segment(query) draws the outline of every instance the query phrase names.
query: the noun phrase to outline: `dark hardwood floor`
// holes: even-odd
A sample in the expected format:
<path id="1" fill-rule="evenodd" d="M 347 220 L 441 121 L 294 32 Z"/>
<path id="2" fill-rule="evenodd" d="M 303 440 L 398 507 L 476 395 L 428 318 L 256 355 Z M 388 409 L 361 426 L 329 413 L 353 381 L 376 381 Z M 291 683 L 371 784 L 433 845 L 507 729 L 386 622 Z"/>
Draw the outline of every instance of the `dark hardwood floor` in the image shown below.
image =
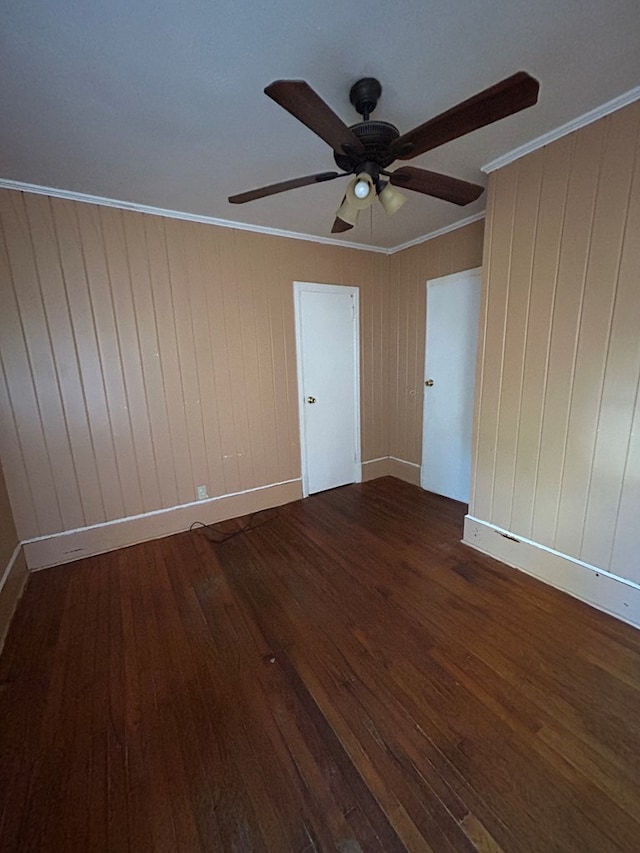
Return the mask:
<path id="1" fill-rule="evenodd" d="M 640 851 L 640 632 L 459 544 L 464 507 L 390 478 L 319 494 L 253 520 L 268 523 L 216 545 L 201 529 L 31 575 L 0 660 L 0 851 L 132 851 L 341 851 L 502 851 L 588 851 Z"/>

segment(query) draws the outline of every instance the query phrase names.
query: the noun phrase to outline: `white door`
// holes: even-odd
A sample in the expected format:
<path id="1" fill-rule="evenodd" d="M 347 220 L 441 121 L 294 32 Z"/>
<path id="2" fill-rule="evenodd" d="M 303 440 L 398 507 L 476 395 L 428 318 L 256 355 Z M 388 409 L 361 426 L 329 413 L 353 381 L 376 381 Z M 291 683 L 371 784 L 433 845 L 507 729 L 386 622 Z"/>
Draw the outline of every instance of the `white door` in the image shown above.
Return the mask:
<path id="1" fill-rule="evenodd" d="M 310 494 L 360 480 L 359 350 L 358 289 L 353 287 L 294 282 L 298 363 L 298 384 L 300 399 L 303 495 Z"/>
<path id="2" fill-rule="evenodd" d="M 473 269 L 427 282 L 427 312 L 422 463 L 421 476 L 422 488 L 468 504 L 470 488 L 472 433 L 481 285 L 480 269 Z"/>

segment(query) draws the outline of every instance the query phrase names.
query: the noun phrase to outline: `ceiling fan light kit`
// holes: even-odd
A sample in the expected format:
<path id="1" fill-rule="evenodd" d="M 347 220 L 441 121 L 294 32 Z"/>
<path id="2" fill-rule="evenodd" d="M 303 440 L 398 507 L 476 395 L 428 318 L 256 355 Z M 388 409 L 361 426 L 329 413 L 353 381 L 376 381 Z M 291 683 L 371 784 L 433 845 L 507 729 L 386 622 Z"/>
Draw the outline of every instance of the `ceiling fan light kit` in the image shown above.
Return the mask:
<path id="1" fill-rule="evenodd" d="M 357 210 L 362 210 L 366 209 L 372 205 L 375 199 L 374 182 L 372 178 L 369 174 L 362 172 L 348 184 L 346 192 L 346 198 L 350 205 Z"/>
<path id="2" fill-rule="evenodd" d="M 344 231 L 349 230 L 354 227 L 357 223 L 360 211 L 352 206 L 346 195 L 336 213 L 336 217 L 331 230 L 334 233 L 340 233 Z"/>
<path id="3" fill-rule="evenodd" d="M 407 196 L 394 187 L 390 182 L 386 182 L 379 193 L 378 197 L 385 212 L 389 216 L 394 214 L 404 205 L 407 200 Z"/>
<path id="4" fill-rule="evenodd" d="M 356 198 L 361 200 L 366 199 L 369 195 L 373 186 L 373 182 L 370 176 L 365 173 L 361 173 L 357 178 L 356 182 L 353 188 L 353 192 Z"/>
<path id="5" fill-rule="evenodd" d="M 394 187 L 398 186 L 462 206 L 475 201 L 485 189 L 481 186 L 446 175 L 404 165 L 392 173 L 386 170 L 394 161 L 412 159 L 447 142 L 534 105 L 538 99 L 539 83 L 526 72 L 520 71 L 402 135 L 394 125 L 369 118 L 382 92 L 381 84 L 374 78 L 362 78 L 350 88 L 350 101 L 363 120 L 349 128 L 305 81 L 276 80 L 264 89 L 266 94 L 325 141 L 332 148 L 335 162 L 342 172 L 324 172 L 270 185 L 230 197 L 229 202 L 239 204 L 311 184 L 356 175 L 349 184 L 333 225 L 332 234 L 348 230 L 356 224 L 359 211 L 368 208 L 378 196 L 387 215 L 394 215 L 403 205 L 407 198 Z"/>

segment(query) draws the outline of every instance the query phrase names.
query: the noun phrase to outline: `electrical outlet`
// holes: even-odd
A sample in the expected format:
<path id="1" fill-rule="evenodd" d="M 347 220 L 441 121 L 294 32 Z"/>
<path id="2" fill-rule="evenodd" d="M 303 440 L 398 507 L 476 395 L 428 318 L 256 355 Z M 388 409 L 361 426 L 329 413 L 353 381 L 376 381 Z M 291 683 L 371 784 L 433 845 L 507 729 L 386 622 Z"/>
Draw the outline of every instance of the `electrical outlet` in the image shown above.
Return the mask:
<path id="1" fill-rule="evenodd" d="M 207 485 L 197 485 L 196 490 L 197 500 L 202 500 L 208 498 L 207 489 Z"/>

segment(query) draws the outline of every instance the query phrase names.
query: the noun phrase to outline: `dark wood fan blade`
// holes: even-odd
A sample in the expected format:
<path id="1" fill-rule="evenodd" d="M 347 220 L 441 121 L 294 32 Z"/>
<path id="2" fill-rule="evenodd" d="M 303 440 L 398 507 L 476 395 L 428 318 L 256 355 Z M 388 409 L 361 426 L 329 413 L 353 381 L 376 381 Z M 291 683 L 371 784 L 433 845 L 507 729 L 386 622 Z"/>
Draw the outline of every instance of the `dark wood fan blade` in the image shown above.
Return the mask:
<path id="1" fill-rule="evenodd" d="M 306 82 L 293 80 L 277 80 L 263 89 L 266 94 L 320 137 L 336 152 L 350 154 L 363 154 L 365 150 L 363 145 L 357 137 Z"/>
<path id="2" fill-rule="evenodd" d="M 341 177 L 341 173 L 333 172 L 324 172 L 316 174 L 298 178 L 266 186 L 229 197 L 228 201 L 233 204 L 241 204 L 261 198 L 312 184 L 326 181 Z"/>
<path id="3" fill-rule="evenodd" d="M 390 177 L 390 184 L 439 198 L 462 206 L 476 200 L 484 190 L 483 186 L 478 185 L 435 172 L 407 166 L 396 170 Z"/>
<path id="4" fill-rule="evenodd" d="M 392 149 L 397 158 L 407 160 L 433 149 L 445 143 L 531 106 L 537 102 L 539 87 L 539 82 L 524 71 L 520 71 L 408 132 L 400 136 L 393 144 Z"/>
<path id="5" fill-rule="evenodd" d="M 346 222 L 338 217 L 336 217 L 332 226 L 331 233 L 340 233 L 344 232 L 353 228 L 352 224 Z"/>

